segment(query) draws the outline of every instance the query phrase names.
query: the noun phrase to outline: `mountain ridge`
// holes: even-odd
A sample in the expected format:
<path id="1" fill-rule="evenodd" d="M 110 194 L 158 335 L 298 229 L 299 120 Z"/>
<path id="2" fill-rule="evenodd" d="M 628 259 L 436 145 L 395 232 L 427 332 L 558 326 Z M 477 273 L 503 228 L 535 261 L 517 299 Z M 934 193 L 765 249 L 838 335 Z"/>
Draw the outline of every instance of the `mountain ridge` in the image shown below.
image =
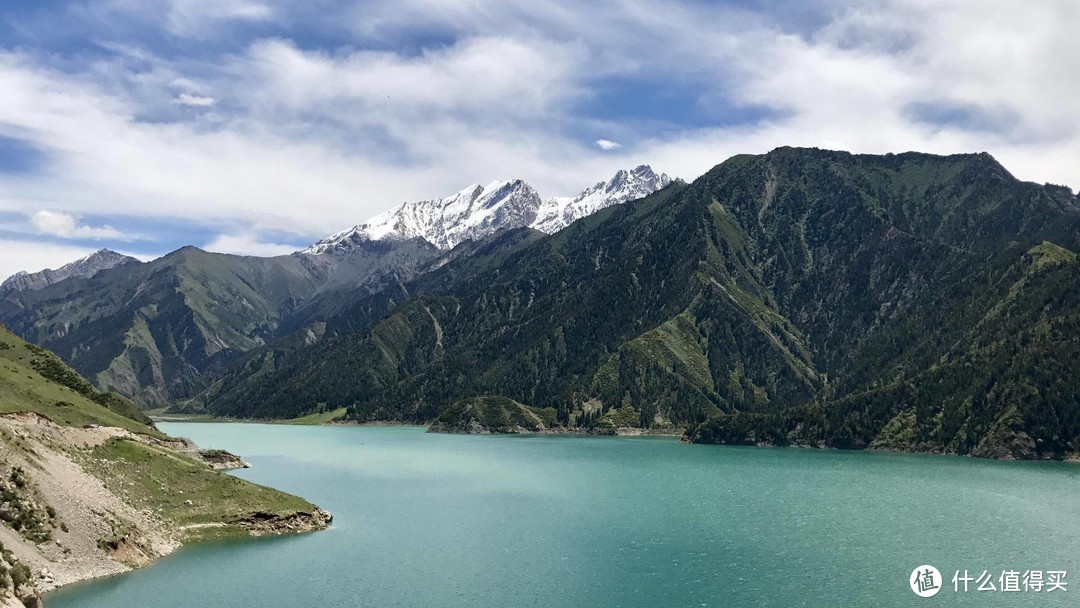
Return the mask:
<path id="1" fill-rule="evenodd" d="M 1080 248 L 1080 209 L 1071 190 L 1017 181 L 989 155 L 859 155 L 815 149 L 780 148 L 767 154 L 734 156 L 692 183 L 600 211 L 555 234 L 488 252 L 489 264 L 464 257 L 401 287 L 389 305 L 377 294 L 355 309 L 356 321 L 330 321 L 352 332 L 294 350 L 257 376 L 235 378 L 204 403 L 209 411 L 232 416 L 287 416 L 304 409 L 348 407 L 349 419 L 429 422 L 458 400 L 487 395 L 505 397 L 531 407 L 555 407 L 560 426 L 589 429 L 608 417 L 650 428 L 683 426 L 696 441 L 745 441 L 743 420 L 775 426 L 806 407 L 830 421 L 806 443 L 839 447 L 904 445 L 910 450 L 1020 457 L 1059 457 L 1079 450 L 1080 429 L 1064 421 L 1080 412 L 1075 382 L 1057 389 L 1061 402 L 1008 411 L 978 384 L 952 376 L 958 394 L 974 399 L 975 407 L 927 399 L 933 392 L 915 391 L 896 413 L 856 397 L 927 375 L 942 359 L 980 352 L 985 330 L 976 324 L 1024 275 L 1025 255 L 1067 259 Z M 919 443 L 897 444 L 886 422 L 899 415 L 955 420 Z M 1057 303 L 1074 267 L 1067 262 L 1057 274 L 1035 274 L 1029 283 Z M 1038 326 L 1042 307 L 1017 299 L 1010 322 Z M 1053 350 L 1024 351 L 1010 342 L 994 356 L 1049 356 Z M 1067 326 L 1072 316 L 1051 317 L 1051 328 Z M 1035 449 L 1020 448 L 1019 432 L 1030 436 Z M 1038 422 L 1049 408 L 1059 427 Z"/>
<path id="2" fill-rule="evenodd" d="M 312 245 L 300 252 L 314 255 L 345 251 L 363 241 L 396 240 L 421 237 L 446 252 L 466 240 L 477 240 L 502 229 L 530 227 L 549 234 L 560 230 L 576 220 L 607 207 L 645 196 L 668 185 L 673 181 L 665 174 L 657 174 L 647 165 L 640 165 L 632 170 L 620 170 L 609 180 L 599 182 L 573 197 L 557 197 L 542 199 L 535 189 L 520 179 L 493 182 L 485 186 L 473 184 L 454 194 L 442 198 L 403 203 L 354 227 L 335 234 Z"/>
<path id="3" fill-rule="evenodd" d="M 104 270 L 127 264 L 142 263 L 138 259 L 106 249 L 100 249 L 93 253 L 55 269 L 47 269 L 33 273 L 25 271 L 18 272 L 4 280 L 0 285 L 0 295 L 11 291 L 35 289 L 40 289 L 71 277 L 89 278 Z"/>
<path id="4" fill-rule="evenodd" d="M 322 322 L 342 313 L 365 294 L 408 281 L 442 256 L 459 256 L 470 249 L 469 242 L 478 242 L 498 232 L 530 225 L 544 204 L 532 188 L 518 179 L 484 186 L 473 185 L 447 198 L 402 205 L 377 217 L 386 218 L 375 233 L 346 230 L 302 252 L 268 258 L 211 253 L 189 245 L 144 264 L 128 265 L 131 259 L 104 251 L 65 266 L 63 272 L 49 271 L 36 282 L 19 275 L 13 279 L 25 287 L 0 291 L 0 319 L 23 337 L 53 349 L 100 388 L 125 394 L 147 407 L 159 407 L 190 398 L 208 386 L 225 367 L 245 353 L 297 331 L 322 338 Z M 642 165 L 633 171 L 619 171 L 611 180 L 599 182 L 573 199 L 559 202 L 559 217 L 546 220 L 549 227 L 671 182 Z"/>

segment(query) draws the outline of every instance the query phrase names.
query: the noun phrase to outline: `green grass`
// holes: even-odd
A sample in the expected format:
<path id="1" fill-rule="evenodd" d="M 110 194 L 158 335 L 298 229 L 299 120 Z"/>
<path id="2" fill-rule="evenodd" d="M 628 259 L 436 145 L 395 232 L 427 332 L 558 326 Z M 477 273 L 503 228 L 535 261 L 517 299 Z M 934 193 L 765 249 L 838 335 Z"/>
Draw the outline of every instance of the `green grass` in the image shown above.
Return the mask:
<path id="1" fill-rule="evenodd" d="M 57 424 L 68 426 L 83 426 L 89 424 L 120 427 L 133 432 L 159 437 L 165 437 L 159 431 L 93 401 L 75 390 L 43 376 L 32 363 L 43 358 L 41 352 L 0 326 L 0 343 L 6 344 L 7 348 L 0 348 L 0 414 L 34 412 L 47 417 Z"/>
<path id="2" fill-rule="evenodd" d="M 713 391 L 713 384 L 706 355 L 702 345 L 703 340 L 695 325 L 691 314 L 684 312 L 654 329 L 643 334 L 628 344 L 629 348 L 637 350 L 645 359 L 656 361 L 669 371 L 679 369 L 690 380 L 698 386 Z"/>
<path id="3" fill-rule="evenodd" d="M 138 508 L 150 509 L 163 519 L 181 527 L 190 526 L 185 533 L 187 541 L 247 534 L 241 528 L 230 523 L 258 512 L 286 515 L 298 512 L 311 512 L 315 506 L 300 498 L 219 472 L 169 450 L 124 439 L 113 439 L 89 452 L 85 465 L 90 471 L 103 480 L 108 488 Z M 220 523 L 226 523 L 225 527 L 215 527 Z"/>
<path id="4" fill-rule="evenodd" d="M 278 424 L 305 425 L 320 425 L 344 419 L 348 408 L 343 407 L 332 410 L 288 419 L 273 419 L 269 420 L 229 418 L 205 413 L 197 413 L 189 414 L 167 412 L 168 408 L 161 408 L 146 411 L 153 419 L 162 422 L 181 422 L 188 423 L 211 422 L 226 422 L 251 423 L 268 422 Z"/>
<path id="5" fill-rule="evenodd" d="M 249 531 L 234 523 L 255 513 L 270 513 L 282 516 L 311 511 L 316 507 L 305 500 L 222 473 L 168 448 L 149 445 L 128 439 L 114 438 L 92 449 L 72 448 L 67 452 L 91 474 L 100 479 L 110 490 L 136 508 L 151 510 L 164 520 L 178 526 L 185 541 L 247 536 Z M 61 425 L 78 427 L 90 424 L 123 428 L 138 434 L 167 439 L 163 433 L 96 402 L 91 397 L 110 403 L 100 393 L 74 390 L 86 382 L 44 349 L 27 344 L 0 326 L 0 407 L 0 413 L 38 413 Z M 102 538 L 102 543 L 114 543 L 124 536 L 123 522 L 115 522 L 113 534 Z"/>
<path id="6" fill-rule="evenodd" d="M 196 413 L 192 414 L 184 413 L 170 413 L 160 409 L 155 411 L 151 416 L 154 420 L 162 422 L 213 422 L 234 421 L 236 420 L 224 417 L 220 417 L 204 413 Z"/>
<path id="7" fill-rule="evenodd" d="M 303 425 L 317 425 L 326 424 L 337 420 L 344 419 L 348 408 L 342 407 L 332 410 L 280 421 L 284 424 Z"/>

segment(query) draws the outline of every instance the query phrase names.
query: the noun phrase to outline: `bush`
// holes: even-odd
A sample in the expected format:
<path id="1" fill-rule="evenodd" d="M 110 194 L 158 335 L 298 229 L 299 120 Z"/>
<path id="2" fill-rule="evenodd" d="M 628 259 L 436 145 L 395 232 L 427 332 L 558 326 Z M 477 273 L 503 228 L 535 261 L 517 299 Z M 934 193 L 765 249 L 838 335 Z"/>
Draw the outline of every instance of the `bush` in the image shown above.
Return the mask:
<path id="1" fill-rule="evenodd" d="M 32 573 L 28 567 L 20 562 L 16 562 L 11 571 L 11 576 L 13 583 L 16 588 L 27 583 L 29 583 L 32 577 Z"/>

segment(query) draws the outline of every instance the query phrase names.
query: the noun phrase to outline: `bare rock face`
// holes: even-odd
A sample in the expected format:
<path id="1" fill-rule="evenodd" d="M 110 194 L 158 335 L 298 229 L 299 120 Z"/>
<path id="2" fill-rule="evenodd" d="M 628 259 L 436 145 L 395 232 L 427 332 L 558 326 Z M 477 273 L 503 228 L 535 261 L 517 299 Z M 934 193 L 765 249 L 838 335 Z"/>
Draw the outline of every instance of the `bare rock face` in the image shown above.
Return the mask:
<path id="1" fill-rule="evenodd" d="M 316 507 L 312 512 L 298 512 L 283 516 L 273 513 L 257 512 L 243 518 L 230 522 L 249 531 L 252 536 L 258 536 L 288 534 L 321 530 L 326 529 L 333 522 L 333 515 L 327 511 Z"/>
<path id="2" fill-rule="evenodd" d="M 225 450 L 219 449 L 202 449 L 197 452 L 202 461 L 206 463 L 214 469 L 223 470 L 250 468 L 251 465 L 239 457 Z"/>
<path id="3" fill-rule="evenodd" d="M 0 545 L 0 608 L 42 608 L 42 602 L 34 585 L 29 568 L 15 559 L 11 552 Z"/>

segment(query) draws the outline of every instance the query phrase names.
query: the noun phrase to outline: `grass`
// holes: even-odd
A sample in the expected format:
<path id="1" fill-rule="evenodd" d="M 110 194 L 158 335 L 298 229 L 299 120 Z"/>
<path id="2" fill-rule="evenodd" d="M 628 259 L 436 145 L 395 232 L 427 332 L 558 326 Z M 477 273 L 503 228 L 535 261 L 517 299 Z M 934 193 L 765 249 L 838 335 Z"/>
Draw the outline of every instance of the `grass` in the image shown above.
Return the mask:
<path id="1" fill-rule="evenodd" d="M 285 515 L 314 510 L 314 505 L 300 498 L 219 472 L 169 450 L 124 439 L 113 439 L 89 452 L 84 466 L 103 481 L 109 489 L 138 508 L 150 509 L 163 519 L 185 529 L 186 541 L 247 534 L 242 528 L 231 523 L 257 512 Z"/>
<path id="2" fill-rule="evenodd" d="M 300 498 L 220 472 L 168 448 L 149 445 L 129 439 L 114 438 L 92 449 L 72 448 L 68 453 L 91 474 L 100 479 L 111 491 L 136 508 L 150 510 L 178 527 L 185 541 L 247 536 L 248 531 L 235 523 L 256 513 L 269 513 L 282 516 L 313 511 L 315 506 Z M 101 399 L 101 393 L 74 390 L 67 385 L 79 386 L 86 381 L 61 363 L 50 353 L 26 343 L 0 326 L 0 408 L 0 413 L 37 413 L 60 425 L 79 427 L 91 424 L 123 428 L 134 433 L 163 439 L 169 437 L 153 428 L 93 401 L 90 397 Z M 126 532 L 114 526 L 114 533 L 101 540 L 106 543 L 117 543 Z M 42 375 L 36 369 L 45 369 L 48 376 Z"/>
<path id="3" fill-rule="evenodd" d="M 703 340 L 690 313 L 686 311 L 648 332 L 630 342 L 629 347 L 636 350 L 647 360 L 655 361 L 668 370 L 678 369 L 697 386 L 710 390 L 714 388 L 707 358 L 702 345 Z"/>
<path id="4" fill-rule="evenodd" d="M 348 408 L 343 407 L 328 411 L 287 419 L 274 419 L 268 420 L 222 417 L 205 413 L 185 414 L 168 412 L 166 407 L 153 410 L 147 410 L 147 414 L 157 421 L 164 422 L 180 422 L 189 423 L 212 422 L 259 423 L 266 423 L 300 425 L 321 425 L 344 419 Z"/>
<path id="5" fill-rule="evenodd" d="M 192 414 L 182 413 L 170 413 L 163 410 L 155 410 L 155 412 L 160 411 L 161 413 L 147 413 L 155 420 L 161 422 L 211 422 L 240 421 L 236 420 L 204 413 L 196 413 Z"/>
<path id="6" fill-rule="evenodd" d="M 47 417 L 57 424 L 68 426 L 81 426 L 93 424 L 123 428 L 134 432 L 160 437 L 165 436 L 155 429 L 92 400 L 87 396 L 85 387 L 81 393 L 70 386 L 82 387 L 86 382 L 51 353 L 27 343 L 0 325 L 0 369 L 0 414 L 34 412 Z M 57 377 L 71 379 L 66 385 L 56 381 Z M 49 373 L 51 378 L 44 375 L 39 369 Z"/>
<path id="7" fill-rule="evenodd" d="M 0 341 L 10 346 L 0 351 L 0 414 L 34 412 L 47 417 L 57 424 L 65 426 L 83 426 L 89 424 L 120 427 L 134 432 L 160 437 L 164 436 L 159 431 L 93 402 L 70 388 L 50 381 L 35 370 L 31 365 L 33 354 L 22 341 L 16 342 L 0 327 Z"/>
<path id="8" fill-rule="evenodd" d="M 281 421 L 282 424 L 303 425 L 317 425 L 326 424 L 344 418 L 348 409 L 343 407 L 321 413 L 317 413 Z"/>

